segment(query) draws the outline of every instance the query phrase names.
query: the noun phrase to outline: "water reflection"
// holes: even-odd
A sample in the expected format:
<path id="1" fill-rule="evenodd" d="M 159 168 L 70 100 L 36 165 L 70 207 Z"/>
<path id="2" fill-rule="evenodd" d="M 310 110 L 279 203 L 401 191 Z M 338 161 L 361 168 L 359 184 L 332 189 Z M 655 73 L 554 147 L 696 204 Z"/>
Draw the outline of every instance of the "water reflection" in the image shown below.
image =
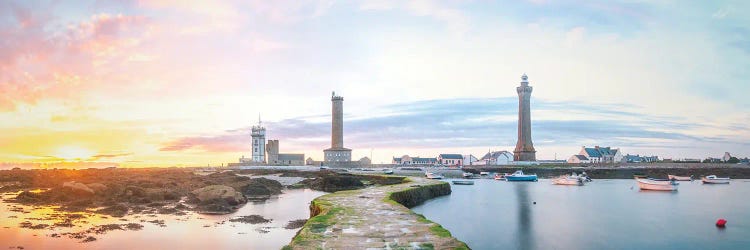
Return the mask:
<path id="1" fill-rule="evenodd" d="M 518 239 L 516 245 L 516 249 L 534 249 L 534 242 L 532 228 L 534 224 L 533 221 L 531 207 L 531 203 L 528 192 L 528 183 L 513 183 L 516 199 L 517 209 L 516 232 L 515 238 Z"/>
<path id="2" fill-rule="evenodd" d="M 465 242 L 473 249 L 745 249 L 750 243 L 750 202 L 744 202 L 746 195 L 750 190 L 750 183 L 742 181 L 733 182 L 731 186 L 707 186 L 697 182 L 680 183 L 680 192 L 640 192 L 632 180 L 599 180 L 582 187 L 568 187 L 552 185 L 549 181 L 543 179 L 536 183 L 517 183 L 488 180 L 475 180 L 474 186 L 454 186 L 451 195 L 430 200 L 413 210 L 442 225 L 456 237 Z M 720 229 L 714 225 L 718 217 L 730 221 L 726 229 Z"/>

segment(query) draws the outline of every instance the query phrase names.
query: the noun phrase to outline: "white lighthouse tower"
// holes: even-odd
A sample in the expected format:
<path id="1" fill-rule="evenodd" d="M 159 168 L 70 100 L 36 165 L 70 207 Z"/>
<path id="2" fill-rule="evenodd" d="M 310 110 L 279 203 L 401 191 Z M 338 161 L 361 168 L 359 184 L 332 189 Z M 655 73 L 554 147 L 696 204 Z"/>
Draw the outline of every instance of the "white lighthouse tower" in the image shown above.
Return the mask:
<path id="1" fill-rule="evenodd" d="M 252 163 L 265 163 L 265 148 L 266 138 L 265 140 L 266 129 L 262 125 L 261 119 L 259 115 L 259 120 L 258 124 L 252 127 L 252 131 L 251 135 L 252 139 Z"/>

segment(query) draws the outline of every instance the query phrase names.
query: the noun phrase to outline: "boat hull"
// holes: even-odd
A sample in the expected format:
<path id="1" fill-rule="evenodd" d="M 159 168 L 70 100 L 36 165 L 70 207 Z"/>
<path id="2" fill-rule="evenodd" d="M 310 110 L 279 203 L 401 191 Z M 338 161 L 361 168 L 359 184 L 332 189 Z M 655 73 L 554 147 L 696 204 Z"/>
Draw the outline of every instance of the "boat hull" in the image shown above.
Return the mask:
<path id="1" fill-rule="evenodd" d="M 670 180 L 683 181 L 691 181 L 693 180 L 691 176 L 682 176 L 668 175 L 668 179 Z"/>
<path id="2" fill-rule="evenodd" d="M 677 191 L 677 185 L 674 185 L 669 182 L 659 181 L 651 181 L 639 179 L 636 179 L 638 185 L 641 190 L 665 191 Z"/>
<path id="3" fill-rule="evenodd" d="M 559 178 L 557 178 L 552 180 L 552 183 L 556 185 L 574 185 L 583 186 L 584 184 L 584 182 L 577 179 Z"/>
<path id="4" fill-rule="evenodd" d="M 474 185 L 474 181 L 453 181 L 451 182 L 455 185 Z"/>
<path id="5" fill-rule="evenodd" d="M 707 179 L 704 179 L 701 181 L 705 184 L 729 184 L 730 182 L 731 181 L 727 179 L 725 180 L 721 180 L 717 179 L 711 180 Z"/>
<path id="6" fill-rule="evenodd" d="M 505 177 L 506 181 L 513 181 L 524 182 L 522 181 L 529 182 L 533 182 L 538 181 L 537 177 L 536 175 L 528 176 L 514 176 L 510 175 Z"/>

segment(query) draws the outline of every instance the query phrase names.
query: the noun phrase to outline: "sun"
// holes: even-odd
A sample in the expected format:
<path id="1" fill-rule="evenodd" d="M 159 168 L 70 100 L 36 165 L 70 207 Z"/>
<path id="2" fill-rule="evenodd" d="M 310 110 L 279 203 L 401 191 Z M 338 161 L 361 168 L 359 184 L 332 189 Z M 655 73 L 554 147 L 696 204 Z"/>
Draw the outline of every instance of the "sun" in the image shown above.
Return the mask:
<path id="1" fill-rule="evenodd" d="M 59 148 L 58 148 L 54 156 L 63 159 L 67 161 L 79 161 L 86 160 L 90 158 L 94 155 L 93 151 L 77 146 L 64 146 Z"/>

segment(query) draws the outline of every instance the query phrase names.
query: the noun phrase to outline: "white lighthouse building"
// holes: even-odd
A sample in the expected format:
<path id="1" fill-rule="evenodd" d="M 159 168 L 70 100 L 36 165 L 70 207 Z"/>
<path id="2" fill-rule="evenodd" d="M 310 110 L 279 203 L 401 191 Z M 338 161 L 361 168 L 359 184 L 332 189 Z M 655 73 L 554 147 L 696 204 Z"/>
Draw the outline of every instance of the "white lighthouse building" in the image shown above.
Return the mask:
<path id="1" fill-rule="evenodd" d="M 265 163 L 265 151 L 266 137 L 265 139 L 266 129 L 262 125 L 262 123 L 259 116 L 259 121 L 258 125 L 253 126 L 251 134 L 252 140 L 252 163 Z"/>

